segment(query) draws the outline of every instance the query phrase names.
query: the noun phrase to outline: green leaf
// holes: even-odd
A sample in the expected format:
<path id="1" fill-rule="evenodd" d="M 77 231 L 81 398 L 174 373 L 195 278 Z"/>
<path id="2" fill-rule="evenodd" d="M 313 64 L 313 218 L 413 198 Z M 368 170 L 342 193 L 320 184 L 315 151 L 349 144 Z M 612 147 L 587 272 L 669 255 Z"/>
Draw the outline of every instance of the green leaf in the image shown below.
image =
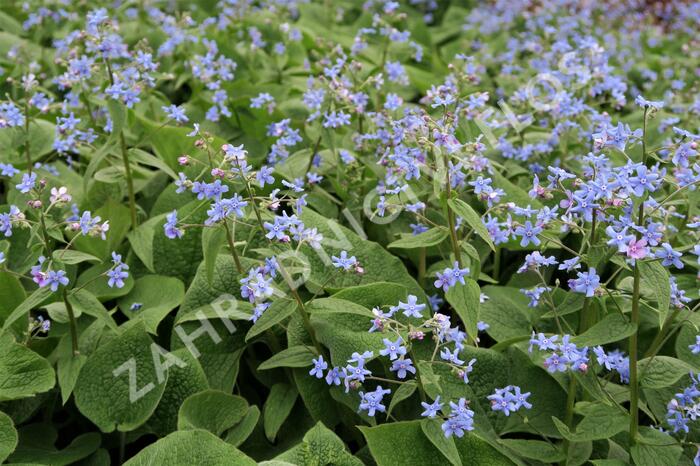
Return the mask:
<path id="1" fill-rule="evenodd" d="M 411 294 L 417 295 L 423 303 L 427 300 L 423 291 L 416 281 L 409 274 L 401 260 L 376 243 L 361 239 L 358 235 L 334 221 L 305 208 L 301 218 L 307 228 L 317 228 L 319 233 L 324 236 L 324 244 L 322 249 L 317 250 L 305 245 L 300 249 L 308 262 L 308 266 L 311 273 L 305 284 L 313 293 L 322 286 L 336 290 L 344 288 L 378 282 L 386 282 L 395 283 L 405 286 Z M 341 250 L 346 250 L 357 258 L 364 270 L 363 274 L 345 273 L 337 273 L 331 262 L 331 256 L 339 256 Z"/>
<path id="2" fill-rule="evenodd" d="M 625 316 L 618 313 L 608 315 L 582 334 L 573 338 L 572 341 L 579 346 L 587 346 L 591 347 L 615 342 L 626 338 L 633 334 L 636 330 L 636 326 L 629 321 Z"/>
<path id="3" fill-rule="evenodd" d="M 297 305 L 296 301 L 289 299 L 284 298 L 274 301 L 269 307 L 255 323 L 250 329 L 246 335 L 245 340 L 247 342 L 267 330 L 280 323 L 289 317 L 295 312 Z"/>
<path id="4" fill-rule="evenodd" d="M 90 254 L 75 250 L 58 250 L 54 251 L 53 256 L 54 260 L 68 265 L 77 264 L 83 262 L 102 262 L 100 259 Z"/>
<path id="5" fill-rule="evenodd" d="M 476 234 L 484 240 L 493 251 L 495 251 L 495 246 L 487 229 L 483 223 L 480 215 L 474 211 L 470 205 L 460 199 L 449 199 L 448 203 L 455 213 L 460 217 L 473 229 Z"/>
<path id="6" fill-rule="evenodd" d="M 489 298 L 480 307 L 481 319 L 489 324 L 488 334 L 497 341 L 502 341 L 530 335 L 532 327 L 528 316 L 532 314 L 527 312 L 527 300 L 517 288 L 494 286 L 486 286 L 481 290 Z"/>
<path id="7" fill-rule="evenodd" d="M 525 190 L 519 186 L 514 184 L 501 174 L 496 171 L 492 176 L 494 183 L 494 187 L 503 189 L 506 193 L 506 197 L 509 201 L 522 206 L 528 205 L 536 209 L 541 207 L 541 203 L 536 199 L 531 198 Z"/>
<path id="8" fill-rule="evenodd" d="M 417 384 L 415 380 L 409 380 L 404 383 L 400 385 L 394 392 L 391 399 L 387 412 L 387 418 L 393 410 L 400 402 L 405 400 L 411 397 L 417 388 Z"/>
<path id="9" fill-rule="evenodd" d="M 209 385 L 203 370 L 198 360 L 185 348 L 181 348 L 172 354 L 186 363 L 183 367 L 174 365 L 169 370 L 165 389 L 158 405 L 152 416 L 147 421 L 146 428 L 162 438 L 177 429 L 179 410 L 183 402 L 191 395 L 208 389 Z"/>
<path id="10" fill-rule="evenodd" d="M 202 246 L 203 256 L 206 272 L 206 276 L 210 284 L 212 283 L 217 257 L 221 248 L 226 241 L 226 234 L 223 228 L 205 228 L 202 234 Z"/>
<path id="11" fill-rule="evenodd" d="M 659 325 L 662 325 L 668 314 L 670 303 L 670 275 L 668 270 L 658 261 L 639 261 L 636 266 L 639 267 L 641 278 L 641 286 L 649 291 L 651 295 L 656 301 L 658 305 L 659 315 Z"/>
<path id="12" fill-rule="evenodd" d="M 418 248 L 434 246 L 439 244 L 450 235 L 444 227 L 435 227 L 417 235 L 406 235 L 400 239 L 391 243 L 386 247 L 390 248 L 413 249 Z"/>
<path id="13" fill-rule="evenodd" d="M 351 314 L 365 317 L 371 319 L 375 317 L 373 313 L 365 306 L 343 299 L 337 298 L 335 294 L 333 298 L 318 298 L 305 305 L 305 309 L 310 313 L 319 315 L 324 314 Z"/>
<path id="14" fill-rule="evenodd" d="M 369 324 L 368 317 L 354 313 L 347 313 L 342 312 L 312 312 L 310 321 L 315 330 L 318 341 L 330 349 L 332 364 L 338 366 L 345 365 L 347 359 L 359 348 L 377 353 L 384 346 L 382 342 L 383 334 L 368 332 Z M 349 305 L 345 310 L 349 309 Z"/>
<path id="15" fill-rule="evenodd" d="M 192 395 L 185 400 L 180 407 L 178 418 L 178 430 L 204 429 L 218 436 L 242 420 L 248 411 L 248 403 L 244 398 L 215 390 L 206 390 Z"/>
<path id="16" fill-rule="evenodd" d="M 33 118 L 29 124 L 29 139 L 30 143 L 29 147 L 31 159 L 33 163 L 53 150 L 53 141 L 55 137 L 55 124 L 43 119 Z M 2 161 L 23 167 L 27 166 L 24 150 L 17 150 L 25 145 L 26 138 L 24 128 L 5 128 L 0 134 L 0 154 L 2 154 Z M 14 45 L 19 43 L 23 40 L 0 31 L 0 45 L 5 37 L 11 37 Z"/>
<path id="17" fill-rule="evenodd" d="M 26 297 L 26 293 L 19 279 L 13 275 L 7 272 L 0 271 L 0 295 L 2 298 L 0 301 L 0 323 L 1 325 L 12 312 L 12 311 L 24 301 Z"/>
<path id="18" fill-rule="evenodd" d="M 561 421 L 557 418 L 553 416 L 553 421 L 561 434 L 570 441 L 575 442 L 582 442 L 610 438 L 620 432 L 624 431 L 629 425 L 629 416 L 619 410 L 612 408 L 608 405 L 600 403 L 591 403 L 582 410 L 583 418 L 576 427 L 575 432 L 571 432 L 569 428 Z"/>
<path id="19" fill-rule="evenodd" d="M 469 278 L 465 278 L 465 286 L 458 283 L 454 286 L 449 288 L 445 295 L 446 300 L 455 310 L 464 324 L 467 333 L 471 339 L 476 338 L 477 332 L 477 323 L 479 320 L 480 298 L 481 290 L 477 282 Z"/>
<path id="20" fill-rule="evenodd" d="M 638 361 L 640 387 L 645 388 L 663 388 L 671 385 L 690 372 L 695 370 L 693 366 L 678 359 L 667 356 L 656 356 L 652 358 L 646 358 Z"/>
<path id="21" fill-rule="evenodd" d="M 18 442 L 18 435 L 11 418 L 1 411 L 0 412 L 0 463 L 3 463 L 6 458 L 15 450 Z"/>
<path id="22" fill-rule="evenodd" d="M 107 108 L 109 112 L 110 118 L 112 121 L 112 131 L 110 135 L 110 140 L 115 141 L 125 127 L 127 116 L 127 111 L 121 102 L 111 99 L 107 99 Z"/>
<path id="23" fill-rule="evenodd" d="M 285 383 L 276 383 L 271 389 L 263 409 L 263 421 L 265 434 L 270 442 L 274 442 L 278 432 L 284 422 L 291 412 L 299 393 L 293 385 Z"/>
<path id="24" fill-rule="evenodd" d="M 412 465 L 431 466 L 443 466 L 447 463 L 444 457 L 423 432 L 420 421 L 403 421 L 384 424 L 373 427 L 358 427 L 366 439 L 371 453 L 378 466 Z M 471 433 L 467 433 L 464 437 L 454 439 L 463 466 L 504 466 L 513 463 L 483 440 Z"/>
<path id="25" fill-rule="evenodd" d="M 340 299 L 358 304 L 367 309 L 371 309 L 377 307 L 396 305 L 400 301 L 405 301 L 407 294 L 407 290 L 405 286 L 396 283 L 382 282 L 368 284 L 345 288 L 333 294 L 331 298 Z"/>
<path id="26" fill-rule="evenodd" d="M 249 407 L 243 419 L 226 433 L 225 437 L 225 441 L 237 447 L 245 441 L 251 434 L 255 428 L 260 417 L 260 412 L 257 406 L 254 405 Z"/>
<path id="27" fill-rule="evenodd" d="M 423 419 L 420 424 L 423 432 L 430 441 L 453 466 L 461 466 L 462 463 L 453 437 L 446 437 L 441 427 L 442 422 L 436 419 Z"/>
<path id="28" fill-rule="evenodd" d="M 322 423 L 318 422 L 315 426 L 308 431 L 304 436 L 302 442 L 291 449 L 275 458 L 275 464 L 310 465 L 357 466 L 362 466 L 363 462 L 352 456 L 346 449 L 343 441 Z"/>
<path id="29" fill-rule="evenodd" d="M 85 355 L 81 354 L 74 355 L 71 353 L 60 358 L 59 358 L 57 366 L 57 374 L 58 382 L 61 392 L 62 402 L 65 405 L 73 391 L 81 370 L 88 358 Z"/>
<path id="30" fill-rule="evenodd" d="M 442 394 L 442 388 L 440 384 L 440 380 L 441 376 L 435 373 L 430 362 L 428 361 L 418 361 L 417 363 L 418 373 L 423 387 L 427 394 L 432 398 L 436 398 L 437 396 Z"/>
<path id="31" fill-rule="evenodd" d="M 255 466 L 256 462 L 234 447 L 206 431 L 202 430 L 192 430 L 175 432 L 145 448 L 123 465 L 126 466 L 150 466 L 154 465 L 187 466 L 193 465 L 202 466 Z"/>
<path id="32" fill-rule="evenodd" d="M 149 333 L 156 335 L 159 323 L 174 309 L 182 303 L 185 295 L 184 285 L 178 278 L 155 275 L 145 275 L 135 281 L 134 286 L 130 292 L 119 300 L 119 306 L 122 312 L 131 319 L 139 319 L 143 321 Z M 136 303 L 143 305 L 139 310 L 131 310 L 131 306 Z"/>
<path id="33" fill-rule="evenodd" d="M 134 252 L 145 266 L 152 272 L 155 272 L 153 252 L 153 241 L 156 231 L 156 229 L 165 218 L 167 214 L 163 214 L 151 218 L 147 221 L 139 225 L 138 227 L 127 234 L 128 239 Z"/>
<path id="34" fill-rule="evenodd" d="M 142 324 L 137 324 L 112 339 L 93 353 L 82 368 L 74 390 L 75 402 L 80 412 L 94 423 L 104 432 L 111 432 L 115 430 L 130 431 L 142 425 L 153 413 L 164 391 L 168 373 L 167 367 L 180 361 L 163 357 L 146 332 Z"/>
<path id="35" fill-rule="evenodd" d="M 6 334 L 0 337 L 0 401 L 20 399 L 50 390 L 55 385 L 55 373 L 50 363 L 44 358 L 25 346 L 14 342 L 10 336 Z"/>
<path id="36" fill-rule="evenodd" d="M 107 278 L 103 276 L 111 267 L 110 263 L 95 264 L 80 274 L 76 283 L 78 287 L 89 292 L 101 301 L 106 301 L 120 297 L 129 293 L 134 285 L 134 278 L 132 273 L 124 280 L 124 287 L 120 288 L 114 287 L 109 287 Z"/>
<path id="37" fill-rule="evenodd" d="M 542 440 L 507 439 L 501 439 L 500 443 L 521 456 L 530 459 L 536 460 L 547 463 L 555 463 L 561 461 L 566 457 L 563 451 L 556 446 Z"/>
<path id="38" fill-rule="evenodd" d="M 0 11 L 0 30 L 6 31 L 12 34 L 17 36 L 21 36 L 24 34 L 24 30 L 21 23 L 20 23 L 14 18 L 10 15 L 4 12 Z M 2 459 L 0 456 L 0 462 Z"/>
<path id="39" fill-rule="evenodd" d="M 640 466 L 663 466 L 680 464 L 678 461 L 683 451 L 682 447 L 677 442 L 674 438 L 667 434 L 646 426 L 641 426 L 639 432 L 639 437 L 638 441 L 631 449 L 631 455 L 635 465 Z"/>
<path id="40" fill-rule="evenodd" d="M 37 288 L 31 295 L 30 295 L 18 306 L 14 310 L 5 320 L 3 324 L 3 330 L 7 330 L 13 323 L 27 314 L 32 310 L 38 307 L 48 299 L 52 294 L 52 293 L 49 287 Z"/>
<path id="41" fill-rule="evenodd" d="M 11 463 L 34 464 L 39 464 L 55 466 L 62 466 L 73 465 L 86 458 L 98 450 L 101 442 L 101 435 L 95 431 L 77 436 L 71 443 L 61 450 L 56 449 L 57 432 L 53 426 L 46 424 L 30 424 L 19 429 L 19 443 L 14 453 L 8 458 Z"/>
<path id="42" fill-rule="evenodd" d="M 311 347 L 299 345 L 297 346 L 293 346 L 281 351 L 259 365 L 257 370 L 267 370 L 282 367 L 306 367 L 312 365 L 312 358 L 317 356 L 315 350 Z"/>
<path id="43" fill-rule="evenodd" d="M 163 160 L 141 149 L 135 148 L 128 149 L 129 155 L 131 161 L 155 168 L 165 173 L 173 179 L 177 180 L 178 176 Z"/>

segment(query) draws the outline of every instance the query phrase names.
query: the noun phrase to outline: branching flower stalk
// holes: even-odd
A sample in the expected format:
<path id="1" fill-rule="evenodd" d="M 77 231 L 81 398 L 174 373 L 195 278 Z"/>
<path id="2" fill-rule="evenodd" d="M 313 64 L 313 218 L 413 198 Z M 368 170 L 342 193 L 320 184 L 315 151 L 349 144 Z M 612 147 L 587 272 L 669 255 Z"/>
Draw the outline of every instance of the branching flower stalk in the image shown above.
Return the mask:
<path id="1" fill-rule="evenodd" d="M 641 295 L 640 290 L 641 275 L 639 265 L 639 261 L 635 261 L 633 272 L 633 282 L 631 316 L 631 322 L 635 327 L 634 331 L 629 338 L 630 402 L 630 440 L 633 445 L 637 442 L 639 415 L 638 407 L 639 401 L 638 366 L 638 337 L 640 317 L 639 313 L 640 299 Z M 647 128 L 647 116 L 649 107 L 645 106 L 643 114 L 642 157 L 642 164 L 646 166 L 647 160 L 646 146 Z M 641 198 L 636 221 L 637 225 L 643 225 L 644 221 L 644 210 L 645 198 Z M 641 233 L 637 232 L 637 240 L 641 239 Z"/>
<path id="2" fill-rule="evenodd" d="M 135 194 L 132 172 L 128 151 L 128 147 L 126 141 L 123 128 L 119 128 L 119 142 L 122 159 L 125 172 L 129 203 L 131 226 L 132 230 L 138 226 L 138 221 Z M 109 59 L 105 57 L 104 60 L 110 85 L 114 86 L 115 83 L 111 64 Z"/>

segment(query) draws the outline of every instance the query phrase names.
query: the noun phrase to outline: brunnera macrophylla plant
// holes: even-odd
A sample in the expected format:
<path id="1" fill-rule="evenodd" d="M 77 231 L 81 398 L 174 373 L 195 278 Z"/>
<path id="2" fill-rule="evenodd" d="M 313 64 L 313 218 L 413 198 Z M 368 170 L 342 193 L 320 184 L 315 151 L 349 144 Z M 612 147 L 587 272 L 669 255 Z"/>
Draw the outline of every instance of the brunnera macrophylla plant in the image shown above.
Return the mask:
<path id="1" fill-rule="evenodd" d="M 167 464 L 250 465 L 268 461 L 295 465 L 550 464 L 700 464 L 700 317 L 700 104 L 699 3 L 537 2 L 330 1 L 64 2 L 29 0 L 0 6 L 0 457 L 11 464 Z"/>

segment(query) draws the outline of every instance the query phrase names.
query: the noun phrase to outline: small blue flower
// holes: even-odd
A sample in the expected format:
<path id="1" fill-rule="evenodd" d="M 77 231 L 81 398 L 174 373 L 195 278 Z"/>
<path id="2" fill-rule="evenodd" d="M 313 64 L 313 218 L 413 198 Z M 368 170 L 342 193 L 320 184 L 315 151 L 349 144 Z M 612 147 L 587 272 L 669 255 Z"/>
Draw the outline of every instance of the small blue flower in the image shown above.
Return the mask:
<path id="1" fill-rule="evenodd" d="M 679 269 L 683 269 L 684 265 L 680 259 L 682 257 L 682 253 L 673 250 L 672 246 L 668 243 L 663 243 L 660 249 L 655 252 L 655 257 L 662 259 L 662 264 L 664 267 L 668 267 L 672 265 Z"/>
<path id="2" fill-rule="evenodd" d="M 348 271 L 352 268 L 357 265 L 357 260 L 355 256 L 348 257 L 348 252 L 344 250 L 340 252 L 340 257 L 333 256 L 331 257 L 332 263 L 334 267 L 344 269 L 342 270 Z"/>
<path id="3" fill-rule="evenodd" d="M 441 410 L 443 405 L 440 401 L 440 396 L 438 395 L 433 402 L 434 403 L 421 402 L 422 407 L 426 410 L 421 413 L 421 416 L 426 417 L 432 418 L 436 416 L 439 410 Z"/>
<path id="4" fill-rule="evenodd" d="M 390 360 L 393 360 L 401 356 L 405 355 L 407 351 L 403 345 L 403 340 L 400 336 L 393 342 L 388 339 L 384 338 L 383 341 L 385 348 L 379 351 L 380 355 L 385 356 L 389 356 Z"/>
<path id="5" fill-rule="evenodd" d="M 410 358 L 401 358 L 393 361 L 389 371 L 396 372 L 399 379 L 403 379 L 406 378 L 407 372 L 414 374 L 417 372 Z"/>
<path id="6" fill-rule="evenodd" d="M 177 221 L 178 223 L 177 215 L 177 211 L 174 210 L 166 216 L 166 222 L 163 227 L 165 235 L 170 239 L 181 238 L 184 234 L 184 230 L 177 228 Z"/>
<path id="7" fill-rule="evenodd" d="M 309 373 L 310 375 L 314 376 L 319 379 L 324 378 L 323 371 L 328 368 L 328 363 L 324 359 L 322 355 L 317 358 L 312 359 L 314 366 Z"/>
<path id="8" fill-rule="evenodd" d="M 162 109 L 166 114 L 168 118 L 174 120 L 179 123 L 185 123 L 189 121 L 188 117 L 186 115 L 184 109 L 180 106 L 172 105 L 167 106 L 163 106 Z"/>
<path id="9" fill-rule="evenodd" d="M 533 226 L 529 220 L 523 225 L 515 228 L 514 233 L 517 236 L 522 237 L 520 244 L 521 247 L 526 247 L 531 243 L 536 246 L 540 245 L 541 241 L 538 239 L 537 235 L 543 231 L 541 227 L 537 225 Z"/>
<path id="10" fill-rule="evenodd" d="M 417 304 L 417 296 L 413 295 L 408 295 L 407 299 L 407 303 L 399 302 L 398 308 L 401 309 L 403 314 L 408 317 L 422 318 L 423 316 L 421 312 L 426 306 L 426 304 Z"/>
<path id="11" fill-rule="evenodd" d="M 374 416 L 377 411 L 381 412 L 385 412 L 386 408 L 382 403 L 383 396 L 392 392 L 390 389 L 383 389 L 379 385 L 374 392 L 360 392 L 361 401 L 359 407 L 359 411 L 367 411 L 368 416 Z"/>
<path id="12" fill-rule="evenodd" d="M 37 174 L 33 172 L 33 173 L 29 174 L 27 173 L 23 174 L 21 183 L 16 185 L 16 188 L 22 193 L 27 193 L 32 190 L 35 186 L 37 177 Z"/>
<path id="13" fill-rule="evenodd" d="M 588 297 L 594 296 L 595 291 L 598 287 L 600 283 L 600 278 L 597 274 L 595 268 L 591 268 L 586 272 L 577 272 L 578 279 L 569 279 L 569 286 L 574 292 L 583 293 Z"/>

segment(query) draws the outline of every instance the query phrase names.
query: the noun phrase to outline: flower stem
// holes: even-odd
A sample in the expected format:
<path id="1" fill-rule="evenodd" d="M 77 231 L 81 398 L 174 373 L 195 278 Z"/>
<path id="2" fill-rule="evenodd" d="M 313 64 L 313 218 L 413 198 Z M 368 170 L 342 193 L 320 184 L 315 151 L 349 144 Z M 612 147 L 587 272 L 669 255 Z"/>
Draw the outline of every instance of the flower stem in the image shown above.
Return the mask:
<path id="1" fill-rule="evenodd" d="M 454 212 L 450 206 L 448 201 L 451 199 L 451 182 L 447 154 L 443 154 L 443 163 L 445 171 L 446 191 L 446 198 L 445 205 L 447 216 L 451 244 L 455 260 L 460 268 L 462 268 L 462 263 L 459 242 L 457 237 L 455 216 Z"/>
<path id="2" fill-rule="evenodd" d="M 123 162 L 125 170 L 127 185 L 132 230 L 135 229 L 138 225 L 136 210 L 135 194 L 131 169 L 127 147 L 123 132 L 122 130 L 120 133 L 120 144 Z"/>
<path id="3" fill-rule="evenodd" d="M 235 249 L 235 245 L 233 237 L 231 230 L 228 225 L 226 218 L 223 223 L 226 233 L 227 240 L 231 254 L 235 264 L 237 270 L 239 274 L 243 274 L 244 270 Z"/>
<path id="4" fill-rule="evenodd" d="M 32 163 L 30 151 L 29 121 L 29 115 L 28 96 L 25 96 L 24 108 L 25 114 L 25 134 L 26 138 L 25 143 L 25 155 L 27 162 L 27 169 L 29 174 L 33 173 L 32 172 Z"/>
<path id="5" fill-rule="evenodd" d="M 638 427 L 639 412 L 638 414 L 639 393 L 637 364 L 638 356 L 638 339 L 639 317 L 640 289 L 640 283 L 641 279 L 639 265 L 636 260 L 633 275 L 633 289 L 631 313 L 631 323 L 635 326 L 635 330 L 629 338 L 630 400 L 630 441 L 632 445 L 636 445 Z M 642 151 L 642 164 L 646 166 L 646 135 L 648 106 L 644 108 L 643 122 Z M 641 198 L 638 213 L 637 225 L 643 225 L 644 219 L 644 199 Z M 641 233 L 637 231 L 637 239 L 640 239 Z"/>

